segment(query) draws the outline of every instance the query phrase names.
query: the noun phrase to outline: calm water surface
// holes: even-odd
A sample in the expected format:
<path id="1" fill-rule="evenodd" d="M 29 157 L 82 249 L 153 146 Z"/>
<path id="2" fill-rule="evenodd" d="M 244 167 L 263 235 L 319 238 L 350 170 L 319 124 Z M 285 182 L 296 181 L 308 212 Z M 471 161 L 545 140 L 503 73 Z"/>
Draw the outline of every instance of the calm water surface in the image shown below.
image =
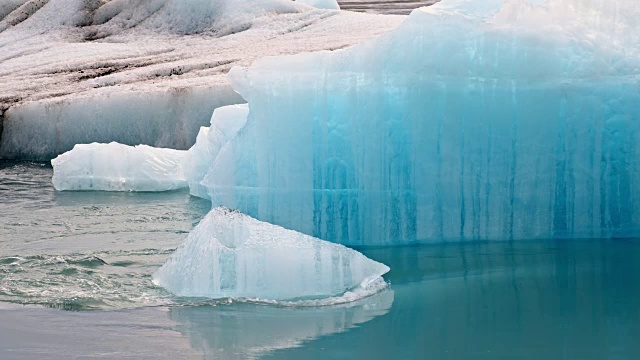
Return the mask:
<path id="1" fill-rule="evenodd" d="M 209 202 L 188 196 L 187 192 L 127 194 L 90 192 L 56 193 L 50 184 L 51 168 L 41 163 L 0 163 L 0 359 L 81 358 L 130 359 L 230 359 L 263 358 L 286 359 L 368 358 L 375 359 L 640 359 L 640 240 L 609 240 L 480 243 L 361 249 L 367 256 L 390 265 L 392 271 L 385 277 L 391 284 L 388 290 L 350 305 L 321 308 L 290 308 L 229 301 L 212 302 L 175 298 L 151 284 L 150 274 L 158 268 L 209 208 Z"/>

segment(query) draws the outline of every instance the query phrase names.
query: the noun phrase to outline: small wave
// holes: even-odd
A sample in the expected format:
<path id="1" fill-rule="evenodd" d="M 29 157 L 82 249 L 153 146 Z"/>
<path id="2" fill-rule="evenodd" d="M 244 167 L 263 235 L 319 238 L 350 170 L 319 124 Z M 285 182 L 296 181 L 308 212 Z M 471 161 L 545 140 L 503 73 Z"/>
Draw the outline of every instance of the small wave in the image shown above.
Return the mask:
<path id="1" fill-rule="evenodd" d="M 248 299 L 250 302 L 263 303 L 280 306 L 289 307 L 320 307 L 342 305 L 356 302 L 367 297 L 371 296 L 388 288 L 389 284 L 381 277 L 378 277 L 366 280 L 356 288 L 350 290 L 339 296 L 330 297 L 319 299 L 306 299 L 286 301 L 279 301 L 256 299 Z"/>
<path id="2" fill-rule="evenodd" d="M 316 307 L 325 307 L 356 304 L 361 300 L 374 295 L 389 288 L 389 284 L 381 276 L 376 278 L 365 280 L 361 285 L 338 296 L 314 299 L 284 300 L 271 300 L 256 298 L 235 298 L 231 297 L 214 299 L 194 298 L 184 297 L 175 299 L 173 306 L 212 306 L 227 305 L 235 303 L 242 303 L 264 305 L 280 307 L 297 307 L 301 308 Z"/>

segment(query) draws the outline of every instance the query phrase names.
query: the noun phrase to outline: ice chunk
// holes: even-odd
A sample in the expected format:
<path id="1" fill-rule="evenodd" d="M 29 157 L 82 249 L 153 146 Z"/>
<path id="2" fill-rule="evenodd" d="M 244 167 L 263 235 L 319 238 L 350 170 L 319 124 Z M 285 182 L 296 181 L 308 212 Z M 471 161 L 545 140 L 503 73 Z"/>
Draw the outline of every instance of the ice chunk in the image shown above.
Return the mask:
<path id="1" fill-rule="evenodd" d="M 186 151 L 156 148 L 144 145 L 134 147 L 116 143 L 104 144 L 94 144 L 76 145 L 73 150 L 63 154 L 52 160 L 52 164 L 54 168 L 53 185 L 58 190 L 93 190 L 116 191 L 161 191 L 172 190 L 187 187 L 181 167 L 184 162 Z"/>
<path id="2" fill-rule="evenodd" d="M 324 9 L 334 9 L 338 10 L 341 8 L 336 0 L 295 0 L 297 1 L 317 8 Z"/>
<path id="3" fill-rule="evenodd" d="M 214 208 L 189 235 L 187 239 L 153 276 L 154 282 L 179 296 L 218 298 L 228 297 L 239 298 L 257 298 L 265 300 L 291 300 L 310 301 L 314 299 L 335 297 L 346 294 L 344 301 L 356 300 L 348 294 L 371 295 L 366 289 L 381 290 L 381 276 L 390 270 L 387 266 L 369 259 L 358 252 L 337 244 L 327 242 L 293 231 L 256 220 L 238 212 L 223 208 Z"/>
<path id="4" fill-rule="evenodd" d="M 104 144 L 77 145 L 70 151 L 53 160 L 54 172 L 53 183 L 57 190 L 96 190 L 119 191 L 161 191 L 177 189 L 189 186 L 193 195 L 208 198 L 207 191 L 200 184 L 206 173 L 216 171 L 210 167 L 219 151 L 245 125 L 249 109 L 246 104 L 220 107 L 216 109 L 211 119 L 211 126 L 201 128 L 195 145 L 187 151 L 157 148 L 141 145 L 134 147 L 116 143 Z"/>
<path id="5" fill-rule="evenodd" d="M 221 149 L 228 141 L 235 137 L 237 133 L 245 124 L 249 110 L 247 104 L 233 105 L 221 107 L 216 109 L 213 114 L 210 127 L 202 127 L 196 140 L 196 144 L 188 151 L 184 166 L 184 172 L 190 188 L 191 194 L 204 198 L 208 198 L 207 190 L 200 183 L 206 174 L 210 171 L 216 171 L 211 165 Z"/>

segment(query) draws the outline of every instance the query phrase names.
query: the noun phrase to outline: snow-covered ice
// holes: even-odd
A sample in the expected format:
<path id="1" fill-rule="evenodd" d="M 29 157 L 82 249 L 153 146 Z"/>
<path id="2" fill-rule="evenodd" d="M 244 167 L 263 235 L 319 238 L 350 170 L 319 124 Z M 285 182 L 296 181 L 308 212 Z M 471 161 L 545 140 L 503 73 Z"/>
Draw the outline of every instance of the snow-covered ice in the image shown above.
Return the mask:
<path id="1" fill-rule="evenodd" d="M 331 305 L 336 303 L 353 301 L 381 290 L 387 286 L 381 276 L 390 270 L 387 266 L 369 259 L 357 251 L 253 219 L 241 213 L 224 208 L 214 208 L 189 235 L 187 239 L 153 276 L 154 282 L 178 296 L 217 298 L 248 298 L 266 300 L 286 300 L 281 304 L 302 305 Z"/>
<path id="2" fill-rule="evenodd" d="M 213 110 L 220 106 L 245 102 L 229 85 L 226 74 L 233 65 L 248 66 L 258 57 L 311 51 L 337 49 L 352 45 L 397 27 L 405 17 L 362 14 L 313 7 L 289 0 L 223 0 L 219 1 L 185 0 L 52 0 L 46 1 L 2 0 L 0 6 L 0 158 L 47 160 L 73 148 L 75 144 L 114 141 L 130 145 L 142 144 L 186 150 L 193 144 L 200 127 L 207 125 Z"/>

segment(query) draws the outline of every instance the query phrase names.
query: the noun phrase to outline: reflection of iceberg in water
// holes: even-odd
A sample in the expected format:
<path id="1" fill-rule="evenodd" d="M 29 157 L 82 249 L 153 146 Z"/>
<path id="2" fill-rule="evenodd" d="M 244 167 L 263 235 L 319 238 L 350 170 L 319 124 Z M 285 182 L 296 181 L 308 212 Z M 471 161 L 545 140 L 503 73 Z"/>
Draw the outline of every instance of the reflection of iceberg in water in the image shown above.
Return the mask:
<path id="1" fill-rule="evenodd" d="M 394 292 L 389 289 L 373 296 L 351 303 L 338 306 L 311 308 L 278 307 L 244 303 L 213 307 L 206 306 L 196 307 L 175 307 L 170 309 L 169 317 L 182 325 L 177 327 L 184 335 L 189 336 L 192 348 L 203 351 L 205 358 L 245 359 L 250 358 L 257 358 L 279 349 L 287 349 L 301 346 L 303 342 L 313 340 L 319 337 L 342 332 L 380 316 L 384 315 L 391 309 L 394 299 Z"/>

